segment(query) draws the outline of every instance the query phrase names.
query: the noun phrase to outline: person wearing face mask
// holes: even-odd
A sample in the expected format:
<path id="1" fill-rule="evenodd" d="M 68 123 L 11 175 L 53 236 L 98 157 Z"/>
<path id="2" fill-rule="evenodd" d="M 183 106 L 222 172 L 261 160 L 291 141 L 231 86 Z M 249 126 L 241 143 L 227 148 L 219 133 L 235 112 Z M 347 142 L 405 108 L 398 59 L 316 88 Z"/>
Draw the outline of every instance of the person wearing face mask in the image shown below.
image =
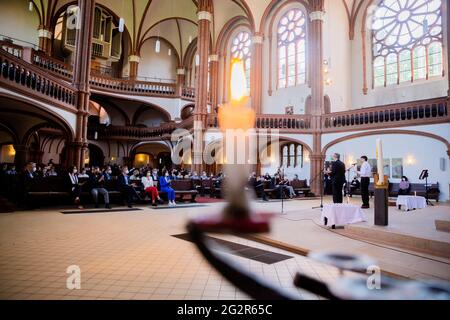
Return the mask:
<path id="1" fill-rule="evenodd" d="M 108 166 L 104 172 L 103 174 L 105 182 L 107 182 L 112 181 L 113 177 L 112 179 L 112 170 L 110 166 Z"/>
<path id="2" fill-rule="evenodd" d="M 152 201 L 152 206 L 157 206 L 156 201 L 157 200 L 161 203 L 162 201 L 160 197 L 156 186 L 151 174 L 151 171 L 147 171 L 146 173 L 141 179 L 142 184 L 144 188 L 144 191 L 151 197 Z"/>
<path id="3" fill-rule="evenodd" d="M 171 186 L 171 181 L 169 177 L 169 172 L 166 170 L 163 171 L 163 176 L 161 176 L 159 181 L 161 190 L 162 192 L 166 192 L 168 196 L 169 206 L 174 206 L 176 205 L 175 200 L 175 192 L 173 188 Z"/>
<path id="4" fill-rule="evenodd" d="M 83 168 L 81 169 L 81 173 L 78 174 L 78 178 L 89 178 L 89 176 L 86 172 L 86 170 L 87 169 Z"/>
<path id="5" fill-rule="evenodd" d="M 99 194 L 103 195 L 106 209 L 110 209 L 111 208 L 109 202 L 109 193 L 104 187 L 104 178 L 101 172 L 99 167 L 94 167 L 94 168 L 90 177 L 89 182 L 90 180 L 91 190 L 91 194 L 93 198 L 95 204 L 95 208 L 98 208 L 99 204 L 98 203 L 98 196 Z"/>
<path id="6" fill-rule="evenodd" d="M 78 207 L 79 209 L 83 209 L 83 206 L 79 203 L 81 203 L 80 197 L 81 191 L 81 186 L 85 183 L 80 183 L 79 179 L 78 178 L 78 171 L 76 167 L 74 166 L 71 171 L 69 171 L 68 175 L 69 179 L 68 180 L 70 193 L 74 202 Z"/>
<path id="7" fill-rule="evenodd" d="M 133 198 L 135 196 L 137 196 L 136 192 L 133 188 L 137 186 L 131 182 L 129 175 L 129 171 L 127 166 L 123 166 L 121 174 L 118 177 L 118 187 L 126 203 L 129 208 L 132 208 Z"/>

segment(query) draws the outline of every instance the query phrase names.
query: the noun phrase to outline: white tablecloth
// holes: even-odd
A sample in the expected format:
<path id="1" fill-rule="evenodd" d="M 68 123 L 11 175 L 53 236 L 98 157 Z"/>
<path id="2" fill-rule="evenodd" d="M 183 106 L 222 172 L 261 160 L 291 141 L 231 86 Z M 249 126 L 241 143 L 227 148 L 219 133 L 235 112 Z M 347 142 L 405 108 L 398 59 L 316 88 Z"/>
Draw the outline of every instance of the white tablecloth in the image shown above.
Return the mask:
<path id="1" fill-rule="evenodd" d="M 360 222 L 366 221 L 365 215 L 360 206 L 353 205 L 349 204 L 328 204 L 324 206 L 322 212 L 322 220 L 323 222 L 327 217 L 328 221 L 327 226 L 338 225 L 343 225 Z"/>
<path id="2" fill-rule="evenodd" d="M 397 199 L 396 203 L 397 207 L 401 205 L 404 210 L 421 209 L 427 206 L 425 197 L 419 196 L 409 196 L 401 195 L 397 197 Z"/>

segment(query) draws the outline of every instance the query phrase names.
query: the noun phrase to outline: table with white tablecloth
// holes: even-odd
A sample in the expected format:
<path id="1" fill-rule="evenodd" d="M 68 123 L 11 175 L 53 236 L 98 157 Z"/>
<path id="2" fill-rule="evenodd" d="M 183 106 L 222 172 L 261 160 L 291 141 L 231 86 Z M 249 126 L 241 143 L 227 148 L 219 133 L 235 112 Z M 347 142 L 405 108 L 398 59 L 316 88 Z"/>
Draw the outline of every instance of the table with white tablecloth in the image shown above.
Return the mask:
<path id="1" fill-rule="evenodd" d="M 324 206 L 322 212 L 322 221 L 327 221 L 327 225 L 332 225 L 330 226 L 339 225 L 344 225 L 349 224 L 366 221 L 365 215 L 360 206 L 349 204 L 328 204 Z"/>
<path id="2" fill-rule="evenodd" d="M 403 206 L 403 209 L 407 211 L 417 209 L 421 209 L 426 207 L 427 205 L 425 197 L 419 196 L 413 196 L 399 195 L 397 198 L 396 205 L 399 209 Z"/>

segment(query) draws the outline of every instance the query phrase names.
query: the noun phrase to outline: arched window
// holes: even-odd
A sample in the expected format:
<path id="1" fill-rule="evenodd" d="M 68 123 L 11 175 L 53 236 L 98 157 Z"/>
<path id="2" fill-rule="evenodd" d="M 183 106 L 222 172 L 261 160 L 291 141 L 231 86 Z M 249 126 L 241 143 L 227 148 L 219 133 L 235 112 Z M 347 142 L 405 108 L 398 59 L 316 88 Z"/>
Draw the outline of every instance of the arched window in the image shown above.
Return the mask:
<path id="1" fill-rule="evenodd" d="M 244 62 L 244 66 L 246 75 L 247 83 L 247 88 L 250 89 L 250 85 L 251 63 L 251 42 L 252 44 L 250 33 L 245 31 L 243 31 L 238 33 L 232 42 L 231 51 L 232 58 L 239 58 Z"/>
<path id="2" fill-rule="evenodd" d="M 290 9 L 279 21 L 277 29 L 278 67 L 278 88 L 283 88 L 306 83 L 306 17 L 302 10 L 298 9 Z"/>
<path id="3" fill-rule="evenodd" d="M 290 144 L 283 146 L 281 150 L 281 155 L 282 163 L 281 165 L 285 167 L 303 167 L 303 146 L 300 144 L 294 143 L 290 143 Z"/>
<path id="4" fill-rule="evenodd" d="M 443 39 L 442 24 L 442 0 L 381 0 L 373 15 L 372 26 L 373 32 L 372 36 L 373 54 L 373 75 L 374 87 L 386 86 L 443 75 L 443 58 L 442 43 Z"/>

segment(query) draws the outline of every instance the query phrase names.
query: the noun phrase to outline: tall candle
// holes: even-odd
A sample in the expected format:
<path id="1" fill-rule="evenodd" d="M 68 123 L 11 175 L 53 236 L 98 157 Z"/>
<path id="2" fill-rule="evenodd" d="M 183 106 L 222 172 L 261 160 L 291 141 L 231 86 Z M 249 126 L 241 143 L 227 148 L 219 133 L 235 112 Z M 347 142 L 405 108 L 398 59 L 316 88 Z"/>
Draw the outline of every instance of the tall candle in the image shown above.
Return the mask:
<path id="1" fill-rule="evenodd" d="M 248 107 L 247 103 L 249 99 L 246 85 L 246 81 L 243 61 L 238 59 L 233 59 L 232 63 L 230 87 L 231 95 L 231 101 L 220 108 L 218 114 L 219 126 L 224 135 L 224 141 L 227 145 L 227 131 L 232 129 L 234 134 L 230 136 L 234 141 L 234 135 L 239 136 L 244 139 L 248 136 L 247 130 L 254 128 L 255 120 L 256 116 L 254 110 Z M 227 217 L 241 218 L 248 217 L 249 213 L 249 204 L 244 191 L 246 185 L 249 172 L 249 164 L 246 162 L 242 164 L 236 163 L 234 159 L 228 159 L 230 163 L 224 164 L 224 169 L 226 176 L 226 197 L 229 202 L 223 211 Z M 246 151 L 234 149 L 237 153 Z M 230 145 L 234 145 L 233 141 L 229 141 Z"/>
<path id="2" fill-rule="evenodd" d="M 382 142 L 380 138 L 376 139 L 376 150 L 377 166 L 378 180 L 378 184 L 380 185 L 384 183 L 384 178 L 383 161 Z"/>

